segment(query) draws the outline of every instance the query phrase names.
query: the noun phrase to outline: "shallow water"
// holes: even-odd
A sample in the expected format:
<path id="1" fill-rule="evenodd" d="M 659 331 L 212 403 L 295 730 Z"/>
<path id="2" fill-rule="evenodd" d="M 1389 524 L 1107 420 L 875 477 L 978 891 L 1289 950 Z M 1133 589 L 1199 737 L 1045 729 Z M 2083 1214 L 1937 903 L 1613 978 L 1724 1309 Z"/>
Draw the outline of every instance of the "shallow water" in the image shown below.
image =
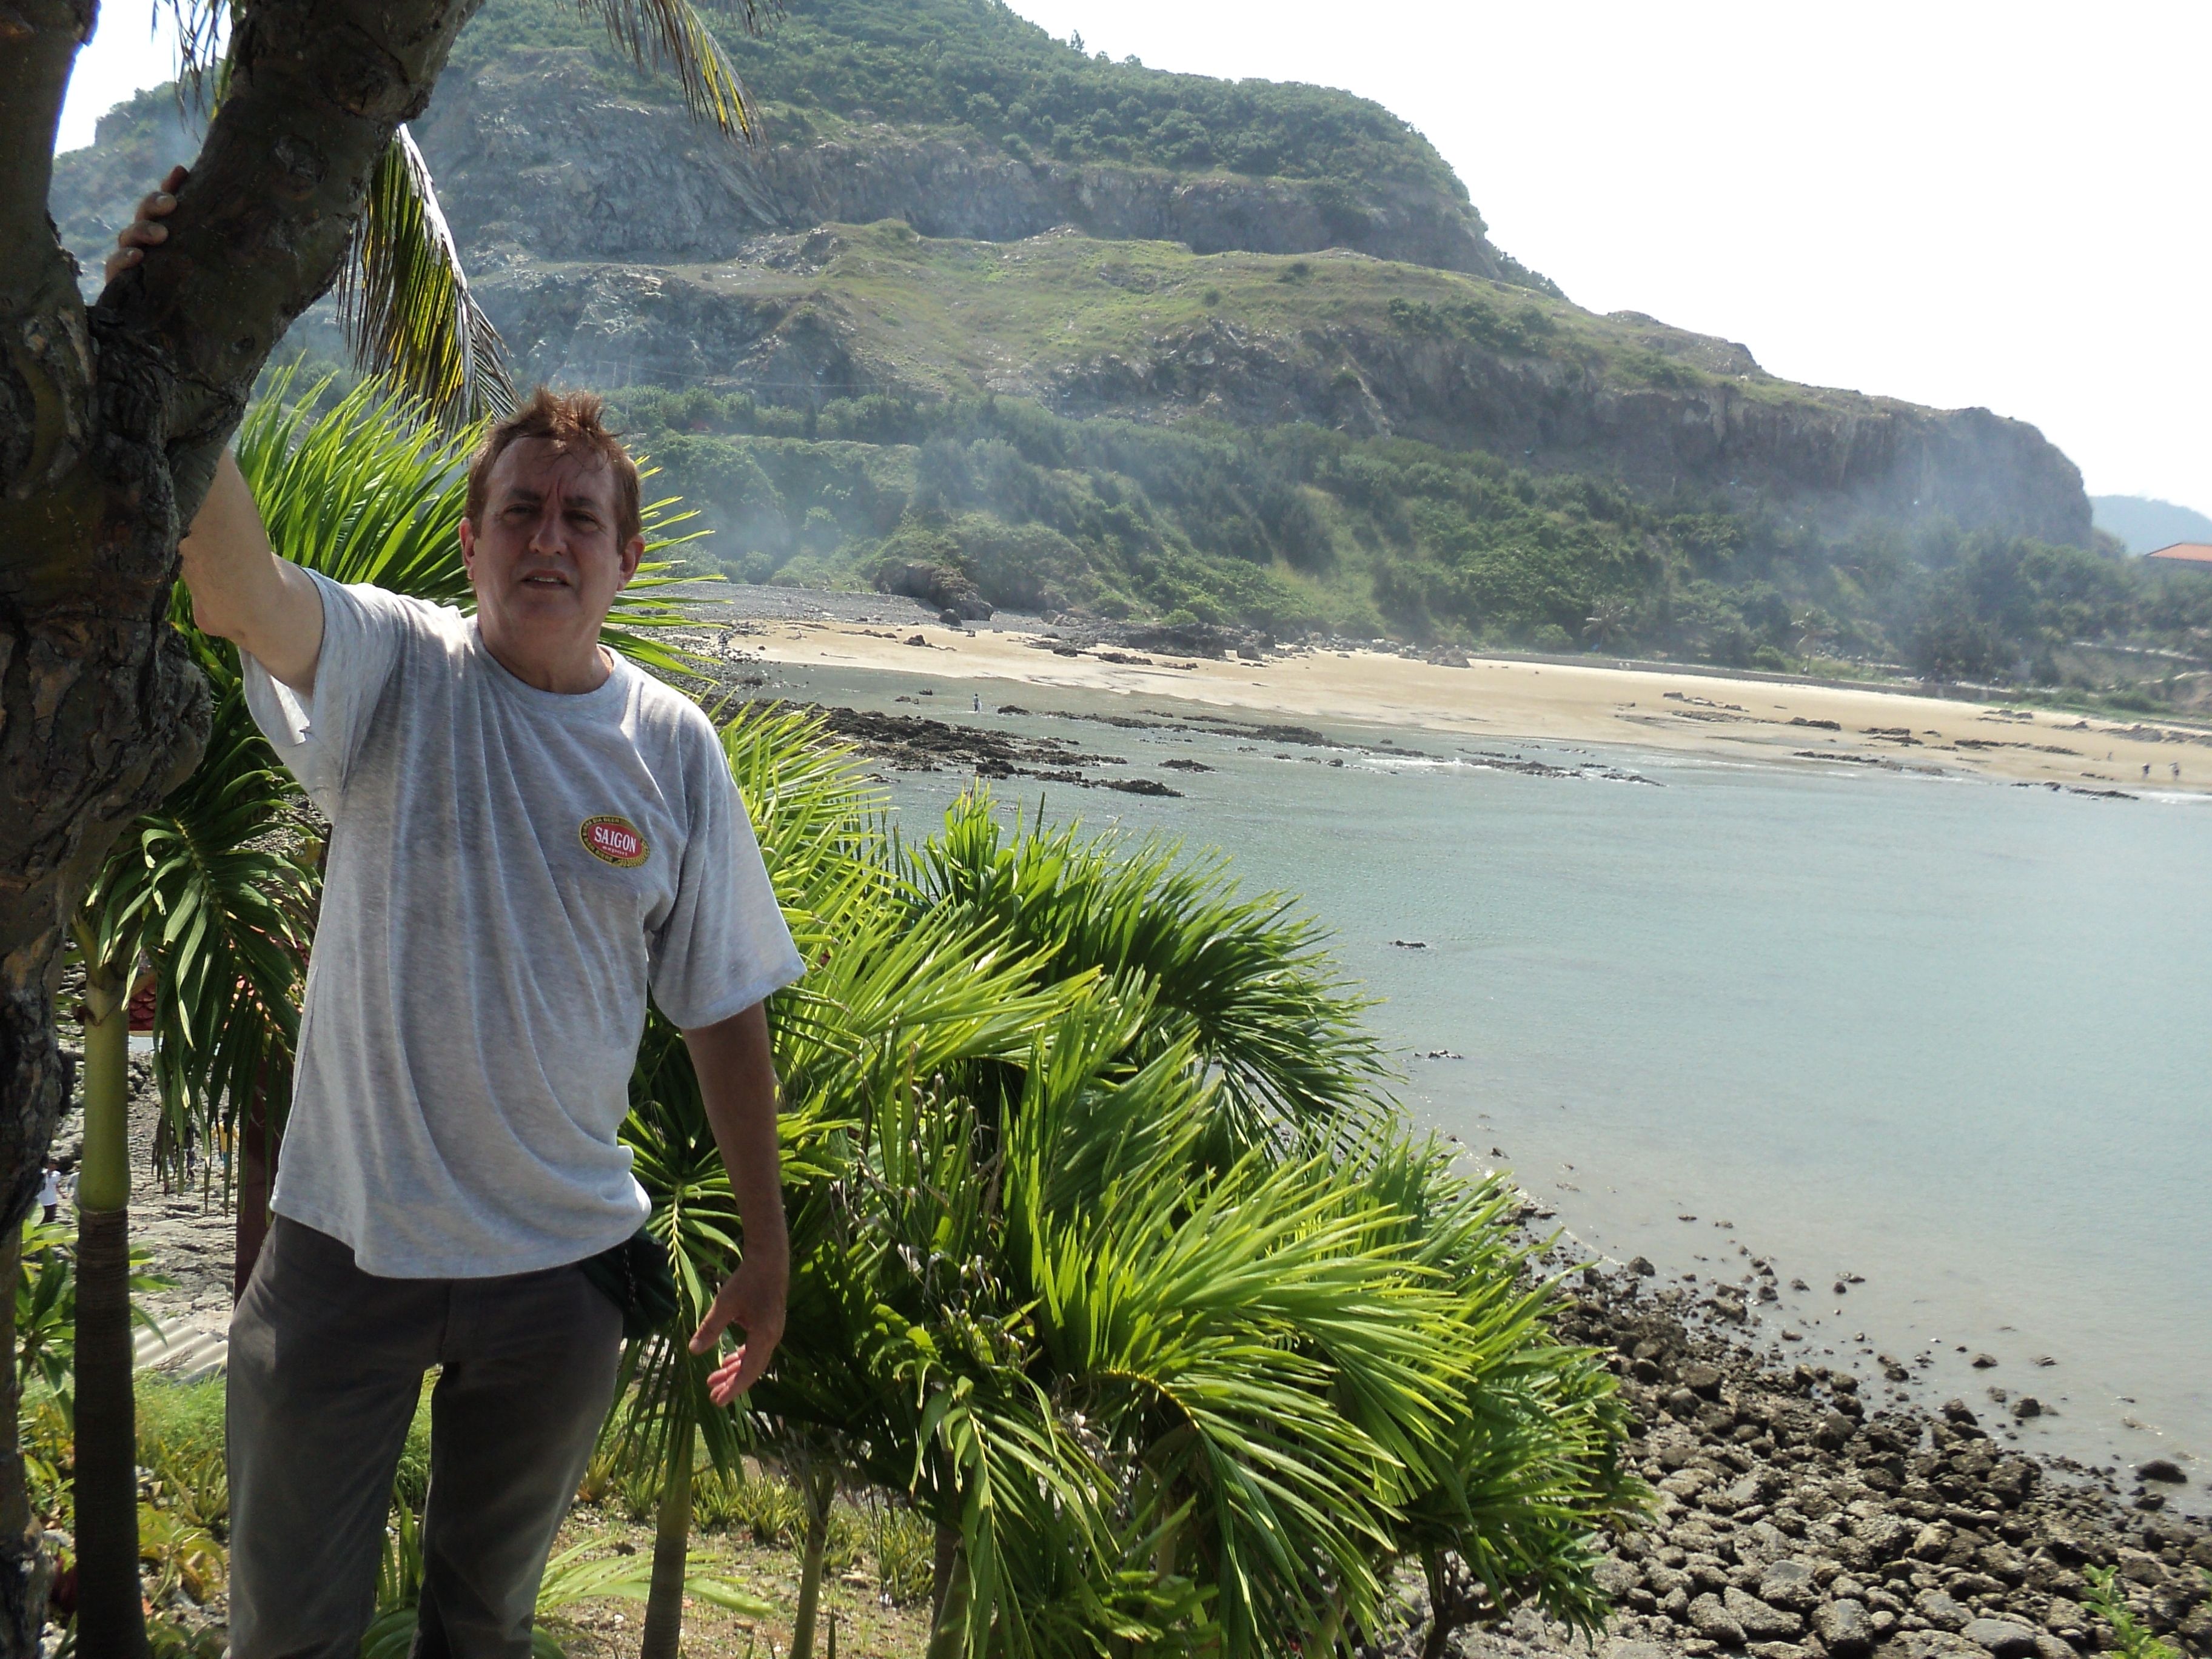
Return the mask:
<path id="1" fill-rule="evenodd" d="M 1614 1257 L 1645 1253 L 1668 1272 L 1739 1277 L 1745 1249 L 1811 1285 L 1765 1327 L 1823 1363 L 1930 1353 L 1925 1388 L 2009 1424 L 1984 1391 L 2031 1392 L 2057 1413 L 2019 1431 L 2022 1444 L 2107 1463 L 2197 1455 L 2188 1508 L 2202 1505 L 2212 1448 L 2212 800 L 2097 800 L 1991 784 L 1522 744 L 1502 751 L 1562 766 L 1613 765 L 1664 787 L 1488 769 L 1436 734 L 1342 727 L 1370 747 L 1386 735 L 1429 757 L 1392 760 L 1188 735 L 969 713 L 969 686 L 918 676 L 779 670 L 792 693 L 871 708 L 934 684 L 914 713 L 1051 732 L 1184 791 L 1174 800 L 1016 781 L 1000 791 L 1030 807 L 1222 846 L 1250 884 L 1294 889 L 1339 933 L 1341 960 L 1383 1000 L 1370 1018 L 1405 1053 L 1406 1098 L 1417 1117 L 1514 1171 L 1577 1234 Z M 924 830 L 964 781 L 955 774 L 889 775 L 911 834 Z M 1039 710 L 1173 711 L 1164 700 L 1083 696 L 1001 685 L 983 696 Z M 1194 775 L 1160 769 L 1171 755 L 1216 769 Z"/>

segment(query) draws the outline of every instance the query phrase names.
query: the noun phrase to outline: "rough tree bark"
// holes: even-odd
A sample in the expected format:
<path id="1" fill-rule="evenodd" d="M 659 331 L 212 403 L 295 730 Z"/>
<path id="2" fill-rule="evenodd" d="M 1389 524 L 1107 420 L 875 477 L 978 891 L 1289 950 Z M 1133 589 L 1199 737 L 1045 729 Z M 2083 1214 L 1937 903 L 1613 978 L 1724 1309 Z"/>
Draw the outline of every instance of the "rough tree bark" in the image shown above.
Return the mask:
<path id="1" fill-rule="evenodd" d="M 228 94 L 170 220 L 170 239 L 86 307 L 46 209 L 55 128 L 76 54 L 94 25 L 94 0 L 13 0 L 0 8 L 0 1229 L 11 1229 L 29 1210 L 62 1098 L 53 1009 L 67 921 L 116 832 L 160 797 L 196 758 L 207 726 L 205 691 L 165 619 L 181 526 L 190 521 L 271 346 L 335 277 L 375 164 L 397 125 L 422 112 L 457 33 L 478 0 L 258 0 L 241 11 Z M 41 1577 L 13 1438 L 0 1437 L 0 1659 L 37 1651 Z"/>

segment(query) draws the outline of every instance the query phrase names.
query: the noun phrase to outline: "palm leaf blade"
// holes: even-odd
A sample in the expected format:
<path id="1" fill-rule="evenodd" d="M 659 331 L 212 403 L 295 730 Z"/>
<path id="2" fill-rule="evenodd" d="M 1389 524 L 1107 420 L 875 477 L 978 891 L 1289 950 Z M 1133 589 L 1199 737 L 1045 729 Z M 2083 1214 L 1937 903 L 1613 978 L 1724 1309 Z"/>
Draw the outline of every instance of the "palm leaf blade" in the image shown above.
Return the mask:
<path id="1" fill-rule="evenodd" d="M 342 272 L 337 297 L 340 324 L 362 367 L 387 374 L 447 426 L 511 411 L 516 401 L 501 339 L 474 297 L 424 160 L 405 126 L 401 125 L 378 161 Z"/>

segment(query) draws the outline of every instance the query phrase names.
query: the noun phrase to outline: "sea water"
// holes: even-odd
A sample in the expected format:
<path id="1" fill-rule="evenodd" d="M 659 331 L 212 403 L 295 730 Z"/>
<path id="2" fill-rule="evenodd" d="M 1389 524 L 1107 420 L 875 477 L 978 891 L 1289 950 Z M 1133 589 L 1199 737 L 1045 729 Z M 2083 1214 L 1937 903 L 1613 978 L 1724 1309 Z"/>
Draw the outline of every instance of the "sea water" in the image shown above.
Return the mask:
<path id="1" fill-rule="evenodd" d="M 2150 1455 L 2184 1458 L 2200 1507 L 2212 1460 L 2212 799 L 2152 794 L 2124 801 L 1865 769 L 1739 763 L 1658 752 L 1464 740 L 1413 730 L 1336 726 L 1328 750 L 1210 732 L 1112 729 L 1050 713 L 1189 716 L 1171 700 L 995 686 L 969 714 L 971 684 L 915 675 L 782 669 L 786 694 L 946 719 L 1071 740 L 1183 793 L 1165 799 L 1014 779 L 995 787 L 1008 805 L 1226 849 L 1249 886 L 1291 890 L 1334 932 L 1337 957 L 1379 1002 L 1369 1017 L 1395 1048 L 1414 1118 L 1505 1168 L 1583 1243 L 1620 1261 L 1644 1254 L 1672 1281 L 1735 1279 L 1762 1255 L 1790 1285 L 1761 1328 L 1776 1351 L 1876 1376 L 1875 1353 L 1906 1361 L 1920 1398 L 1960 1397 L 2026 1446 L 2127 1468 Z M 966 779 L 954 772 L 887 774 L 908 835 L 926 832 Z M 2034 1395 L 2052 1413 L 2018 1426 L 1990 1390 Z M 1502 770 L 1486 756 L 1547 763 L 1574 776 Z"/>

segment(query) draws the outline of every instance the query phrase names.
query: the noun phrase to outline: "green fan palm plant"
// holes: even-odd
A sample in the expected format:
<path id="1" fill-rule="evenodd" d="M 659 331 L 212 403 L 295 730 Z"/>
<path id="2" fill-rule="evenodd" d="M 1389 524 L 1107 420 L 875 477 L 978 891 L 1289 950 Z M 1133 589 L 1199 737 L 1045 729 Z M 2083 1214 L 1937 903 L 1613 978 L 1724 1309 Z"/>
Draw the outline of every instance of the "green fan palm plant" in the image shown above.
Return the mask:
<path id="1" fill-rule="evenodd" d="M 840 1115 L 888 1073 L 1021 1050 L 1035 1018 L 1053 1002 L 1029 988 L 1030 965 L 1007 963 L 946 916 L 908 927 L 878 816 L 880 794 L 860 780 L 848 754 L 823 742 L 818 722 L 787 711 L 746 705 L 723 728 L 726 755 L 751 812 L 769 875 L 800 951 L 816 969 L 805 986 L 772 1001 L 769 1024 L 787 1104 L 781 1131 L 787 1182 L 810 1194 L 834 1175 L 836 1144 L 855 1126 Z M 690 1472 L 699 1445 L 717 1469 L 729 1470 L 754 1439 L 749 1419 L 712 1407 L 704 1390 L 711 1360 L 690 1354 L 684 1343 L 744 1248 L 734 1205 L 681 1036 L 655 1017 L 641 1045 L 623 1137 L 633 1150 L 635 1172 L 653 1202 L 653 1231 L 669 1246 L 682 1305 L 665 1334 L 629 1351 L 623 1402 L 610 1429 L 623 1462 L 662 1471 L 655 1558 L 663 1564 L 646 1620 L 646 1659 L 673 1652 L 680 1630 L 680 1568 L 688 1546 Z M 836 1420 L 817 1412 L 771 1450 L 811 1474 L 808 1537 L 820 1538 L 834 1485 Z M 805 1607 L 818 1602 L 820 1550 L 801 1588 Z"/>
<path id="2" fill-rule="evenodd" d="M 774 1368 L 734 1417 L 639 1388 L 620 1431 L 665 1448 L 665 1423 L 707 1431 L 710 1459 L 751 1449 L 805 1474 L 818 1511 L 842 1474 L 906 1492 L 939 1528 L 934 1656 L 1096 1653 L 1101 1643 L 1317 1650 L 1375 1623 L 1389 1564 L 1402 1556 L 1468 1564 L 1501 1608 L 1533 1597 L 1570 1620 L 1590 1615 L 1588 1534 L 1635 1502 L 1610 1462 L 1621 1430 L 1602 1368 L 1547 1334 L 1548 1294 L 1506 1243 L 1498 1191 L 1455 1179 L 1376 1091 L 1381 1060 L 1315 930 L 1279 899 L 1240 900 L 1218 863 L 1000 823 L 987 798 L 956 804 L 943 834 L 908 852 L 882 839 L 850 770 L 791 716 L 750 709 L 728 729 L 729 750 L 812 973 L 772 1005 L 793 1267 L 787 1330 Z M 735 1255 L 726 1200 L 678 1042 L 665 1040 L 641 1062 L 629 1135 L 664 1237 L 700 1297 Z M 801 1614 L 818 1606 L 819 1568 L 802 1556 Z M 680 1515 L 665 1506 L 664 1549 L 681 1561 Z M 680 1325 L 657 1350 L 681 1366 Z M 666 1487 L 689 1474 L 688 1438 Z"/>
<path id="3" fill-rule="evenodd" d="M 1378 1043 L 1360 1021 L 1364 1003 L 1328 959 L 1322 930 L 1282 893 L 1243 896 L 1219 854 L 1186 857 L 1174 842 L 1084 837 L 1078 826 L 1011 830 L 986 794 L 963 798 L 949 813 L 941 832 L 913 850 L 904 866 L 921 907 L 953 906 L 1036 951 L 1054 977 L 1083 967 L 1126 979 L 1149 995 L 1158 1019 L 1139 1040 L 1157 1048 L 1188 1036 L 1203 1060 L 1218 1070 L 1221 1090 L 1217 1117 L 1228 1144 L 1240 1148 L 1288 1128 L 1327 1133 L 1352 1127 L 1370 1110 L 1386 1073 Z"/>

